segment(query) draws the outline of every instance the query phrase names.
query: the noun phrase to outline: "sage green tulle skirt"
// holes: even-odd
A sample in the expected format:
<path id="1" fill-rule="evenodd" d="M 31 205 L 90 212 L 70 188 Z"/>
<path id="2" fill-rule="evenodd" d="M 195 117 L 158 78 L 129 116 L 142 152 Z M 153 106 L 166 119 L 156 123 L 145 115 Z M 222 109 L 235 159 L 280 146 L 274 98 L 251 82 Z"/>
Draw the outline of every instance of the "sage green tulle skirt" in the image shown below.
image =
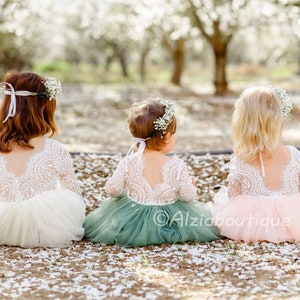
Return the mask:
<path id="1" fill-rule="evenodd" d="M 123 195 L 104 202 L 101 206 L 89 214 L 86 218 L 84 223 L 85 235 L 88 240 L 108 245 L 113 244 L 117 244 L 126 247 L 131 247 L 152 245 L 182 243 L 189 241 L 196 241 L 205 242 L 220 239 L 221 236 L 217 228 L 212 225 L 211 214 L 209 209 L 206 204 L 196 201 L 186 202 L 179 200 L 174 203 L 166 205 L 147 205 L 136 203 L 130 200 L 127 195 Z"/>

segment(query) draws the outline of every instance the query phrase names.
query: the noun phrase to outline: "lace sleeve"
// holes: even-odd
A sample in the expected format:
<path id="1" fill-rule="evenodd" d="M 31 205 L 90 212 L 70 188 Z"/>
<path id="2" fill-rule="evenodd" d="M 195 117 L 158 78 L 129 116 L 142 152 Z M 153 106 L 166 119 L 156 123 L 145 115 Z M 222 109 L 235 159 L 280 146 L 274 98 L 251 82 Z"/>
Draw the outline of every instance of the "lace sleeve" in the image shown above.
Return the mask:
<path id="1" fill-rule="evenodd" d="M 238 174 L 236 164 L 236 159 L 233 158 L 230 164 L 230 167 L 228 179 L 228 194 L 229 198 L 232 198 L 242 194 L 242 189 L 240 180 L 240 176 Z"/>
<path id="2" fill-rule="evenodd" d="M 117 167 L 113 174 L 108 180 L 105 185 L 105 188 L 107 192 L 110 196 L 115 197 L 122 194 L 125 189 L 126 175 L 126 166 L 125 159 L 127 158 L 125 158 L 121 160 L 117 166 Z"/>
<path id="3" fill-rule="evenodd" d="M 178 177 L 179 175 L 178 182 L 178 198 L 184 201 L 190 201 L 194 200 L 197 196 L 197 191 L 196 187 L 192 184 L 192 179 L 188 171 L 187 167 L 183 161 L 181 161 L 181 163 L 179 167 L 179 172 Z"/>
<path id="4" fill-rule="evenodd" d="M 229 184 L 228 188 L 229 197 L 232 198 L 242 194 L 242 191 L 240 181 L 237 179 L 232 179 L 234 180 L 229 180 Z"/>
<path id="5" fill-rule="evenodd" d="M 300 164 L 300 151 L 296 148 L 293 147 L 293 150 L 295 154 L 296 158 L 296 165 L 299 166 Z M 298 171 L 299 172 L 298 175 L 298 190 L 300 193 L 300 172 Z M 298 170 L 300 169 L 298 168 L 297 168 Z"/>
<path id="6" fill-rule="evenodd" d="M 298 190 L 300 194 L 300 172 L 298 175 Z"/>
<path id="7" fill-rule="evenodd" d="M 65 149 L 61 147 L 61 152 L 59 156 L 61 162 L 60 175 L 59 173 L 60 184 L 64 187 L 73 191 L 81 195 L 81 192 L 79 182 L 77 178 L 76 177 L 73 167 L 73 162 L 69 152 Z"/>

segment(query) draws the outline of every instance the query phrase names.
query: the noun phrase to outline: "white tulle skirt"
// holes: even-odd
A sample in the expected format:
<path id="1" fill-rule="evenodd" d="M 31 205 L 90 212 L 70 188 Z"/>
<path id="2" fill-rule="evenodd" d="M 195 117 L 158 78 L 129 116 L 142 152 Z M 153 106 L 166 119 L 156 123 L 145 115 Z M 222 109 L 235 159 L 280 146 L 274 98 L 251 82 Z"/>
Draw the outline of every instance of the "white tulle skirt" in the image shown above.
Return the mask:
<path id="1" fill-rule="evenodd" d="M 0 202 L 0 245 L 20 246 L 28 248 L 33 247 L 68 247 L 72 240 L 77 241 L 83 238 L 84 233 L 83 224 L 85 217 L 85 206 L 81 196 L 67 189 L 56 189 L 58 190 L 48 191 L 24 201 L 18 202 Z"/>

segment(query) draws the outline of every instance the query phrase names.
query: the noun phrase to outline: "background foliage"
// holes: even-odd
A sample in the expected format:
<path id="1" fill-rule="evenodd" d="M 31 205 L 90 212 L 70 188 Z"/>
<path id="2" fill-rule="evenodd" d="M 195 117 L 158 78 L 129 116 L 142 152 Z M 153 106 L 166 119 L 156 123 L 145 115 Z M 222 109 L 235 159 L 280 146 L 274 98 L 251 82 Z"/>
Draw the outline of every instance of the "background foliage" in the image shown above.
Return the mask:
<path id="1" fill-rule="evenodd" d="M 85 0 L 0 0 L 0 70 L 1 76 L 7 69 L 32 70 L 42 73 L 54 74 L 66 82 L 103 84 L 121 82 L 171 82 L 177 85 L 197 84 L 202 81 L 210 81 L 216 94 L 224 95 L 230 91 L 230 85 L 232 81 L 264 77 L 273 78 L 287 78 L 299 74 L 300 68 L 300 0 L 151 0 Z"/>

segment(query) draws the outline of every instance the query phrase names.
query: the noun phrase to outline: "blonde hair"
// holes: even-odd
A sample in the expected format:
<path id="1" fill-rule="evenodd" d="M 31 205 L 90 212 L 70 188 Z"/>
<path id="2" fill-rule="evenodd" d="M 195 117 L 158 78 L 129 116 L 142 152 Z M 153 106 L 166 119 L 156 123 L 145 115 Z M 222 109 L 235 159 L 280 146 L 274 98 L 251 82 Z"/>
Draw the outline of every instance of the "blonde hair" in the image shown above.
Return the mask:
<path id="1" fill-rule="evenodd" d="M 165 107 L 158 101 L 151 99 L 135 102 L 132 106 L 128 119 L 129 129 L 133 137 L 137 138 L 148 139 L 145 141 L 148 149 L 152 149 L 158 151 L 162 149 L 165 143 L 165 134 L 169 132 L 169 133 L 174 134 L 176 131 L 176 119 L 174 115 L 172 120 L 168 126 L 165 133 L 160 130 L 155 130 L 154 125 L 154 121 L 163 116 L 165 112 Z"/>
<path id="2" fill-rule="evenodd" d="M 235 108 L 232 119 L 233 142 L 234 144 L 233 149 L 235 154 L 242 160 L 248 162 L 254 159 L 258 153 L 264 150 L 267 150 L 271 157 L 280 140 L 283 120 L 279 96 L 270 88 L 258 87 L 253 87 L 245 90 L 235 104 Z"/>

